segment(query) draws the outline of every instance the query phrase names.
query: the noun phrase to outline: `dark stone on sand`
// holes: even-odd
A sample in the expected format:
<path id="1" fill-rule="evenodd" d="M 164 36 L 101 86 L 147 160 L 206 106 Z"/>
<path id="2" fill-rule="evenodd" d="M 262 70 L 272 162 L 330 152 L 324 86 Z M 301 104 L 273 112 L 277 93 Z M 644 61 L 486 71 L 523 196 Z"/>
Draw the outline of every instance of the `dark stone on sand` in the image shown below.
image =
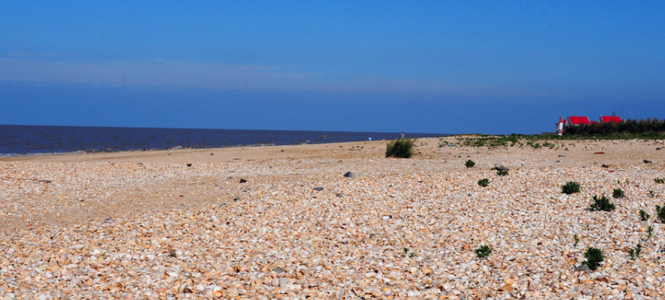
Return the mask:
<path id="1" fill-rule="evenodd" d="M 606 168 L 609 168 L 609 165 L 604 164 L 600 167 Z"/>
<path id="2" fill-rule="evenodd" d="M 283 273 L 285 272 L 283 268 L 279 267 L 277 267 L 272 270 L 272 271 L 276 273 Z"/>
<path id="3" fill-rule="evenodd" d="M 355 174 L 349 171 L 350 172 L 347 172 L 342 176 L 350 178 L 355 177 Z"/>
<path id="4" fill-rule="evenodd" d="M 212 156 L 215 154 L 211 153 L 209 154 Z"/>
<path id="5" fill-rule="evenodd" d="M 241 179 L 240 178 L 239 183 L 245 183 L 248 181 L 245 179 Z"/>
<path id="6" fill-rule="evenodd" d="M 317 191 L 321 191 L 325 189 L 322 187 L 314 187 L 313 190 Z"/>
<path id="7" fill-rule="evenodd" d="M 188 162 L 187 167 L 191 167 L 192 165 L 193 164 L 189 163 Z"/>
<path id="8" fill-rule="evenodd" d="M 644 160 L 642 161 L 646 164 L 649 164 L 653 162 L 650 160 Z"/>
<path id="9" fill-rule="evenodd" d="M 663 148 L 658 147 L 660 148 L 656 148 L 656 150 L 661 150 Z"/>
<path id="10" fill-rule="evenodd" d="M 239 201 L 240 199 L 240 197 L 235 197 L 234 196 L 233 201 Z"/>
<path id="11" fill-rule="evenodd" d="M 594 152 L 594 154 L 605 154 L 605 152 Z"/>
<path id="12" fill-rule="evenodd" d="M 561 154 L 559 155 L 557 156 L 559 157 L 566 157 L 566 156 Z"/>
<path id="13" fill-rule="evenodd" d="M 495 170 L 500 171 L 505 171 L 505 172 L 509 171 L 509 168 L 502 166 L 498 166 L 494 168 Z"/>
<path id="14" fill-rule="evenodd" d="M 556 163 L 559 163 L 560 161 L 561 160 L 556 160 Z"/>

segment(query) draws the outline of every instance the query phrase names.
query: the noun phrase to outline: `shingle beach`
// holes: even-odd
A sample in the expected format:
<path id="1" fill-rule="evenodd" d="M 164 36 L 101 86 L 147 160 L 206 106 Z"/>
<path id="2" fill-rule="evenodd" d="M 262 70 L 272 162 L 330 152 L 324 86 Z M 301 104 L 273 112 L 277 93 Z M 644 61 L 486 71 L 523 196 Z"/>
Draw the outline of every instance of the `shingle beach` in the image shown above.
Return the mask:
<path id="1" fill-rule="evenodd" d="M 656 217 L 656 205 L 665 206 L 665 184 L 656 183 L 654 178 L 665 178 L 663 141 L 559 141 L 557 148 L 507 147 L 439 147 L 439 138 L 417 139 L 414 157 L 407 159 L 385 158 L 386 141 L 309 145 L 18 157 L 0 158 L 0 299 L 527 299 L 665 299 L 665 228 Z M 605 260 L 596 271 L 580 268 L 587 247 L 602 248 Z M 588 210 L 593 195 L 606 195 L 617 207 L 613 212 Z M 563 194 L 560 187 L 569 180 L 580 183 L 580 193 Z M 487 259 L 479 259 L 474 250 L 484 244 L 494 249 Z M 501 165 L 510 169 L 508 176 L 498 176 L 492 168 Z M 629 252 L 641 243 L 642 253 L 633 261 Z M 612 199 L 613 188 L 625 191 L 625 198 Z M 648 221 L 640 221 L 640 209 L 652 215 Z M 490 185 L 482 188 L 476 182 L 488 177 Z M 475 167 L 465 168 L 465 160 L 475 160 Z M 651 238 L 646 237 L 649 225 L 654 229 Z"/>

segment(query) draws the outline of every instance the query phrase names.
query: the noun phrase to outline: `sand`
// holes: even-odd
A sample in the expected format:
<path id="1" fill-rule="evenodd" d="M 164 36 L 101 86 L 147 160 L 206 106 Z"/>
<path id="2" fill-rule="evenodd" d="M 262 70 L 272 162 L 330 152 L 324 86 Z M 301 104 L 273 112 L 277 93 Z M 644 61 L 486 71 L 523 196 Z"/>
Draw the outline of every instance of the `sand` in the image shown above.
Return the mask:
<path id="1" fill-rule="evenodd" d="M 655 205 L 665 206 L 665 184 L 655 183 L 654 178 L 665 178 L 662 141 L 562 141 L 555 148 L 507 147 L 497 148 L 439 147 L 440 139 L 417 139 L 414 158 L 406 159 L 385 158 L 385 141 L 332 144 L 16 157 L 0 159 L 0 221 L 2 228 L 0 243 L 0 298 L 39 299 L 198 299 L 248 298 L 253 299 L 347 299 L 372 298 L 403 299 L 571 299 L 657 299 L 665 293 L 665 227 L 655 219 Z M 623 188 L 627 197 L 613 200 L 617 208 L 614 212 L 588 211 L 593 195 L 611 195 L 614 188 Z M 603 249 L 605 261 L 597 271 L 574 271 L 585 260 L 583 253 L 590 246 Z M 562 195 L 560 186 L 571 180 L 581 183 L 581 193 Z M 494 248 L 488 259 L 479 259 L 474 250 L 484 244 Z M 509 168 L 509 176 L 498 176 L 491 168 L 499 164 Z M 640 243 L 644 249 L 635 261 L 626 253 Z M 653 215 L 649 221 L 640 221 L 639 209 Z M 479 187 L 478 179 L 489 178 L 489 187 Z M 469 158 L 477 163 L 472 169 L 463 165 Z M 646 229 L 653 227 L 652 238 L 647 238 Z M 350 170 L 355 177 L 342 176 Z M 581 240 L 575 246 L 574 234 Z"/>

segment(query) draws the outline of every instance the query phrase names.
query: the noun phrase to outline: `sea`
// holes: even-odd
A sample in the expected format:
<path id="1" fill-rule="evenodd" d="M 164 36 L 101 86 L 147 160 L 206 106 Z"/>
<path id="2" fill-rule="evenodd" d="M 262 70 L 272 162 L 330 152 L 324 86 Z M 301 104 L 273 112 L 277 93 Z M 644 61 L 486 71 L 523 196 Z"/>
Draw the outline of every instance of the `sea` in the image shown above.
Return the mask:
<path id="1" fill-rule="evenodd" d="M 31 155 L 43 155 L 73 153 L 87 153 L 129 151 L 143 151 L 190 148 L 195 149 L 204 149 L 230 147 L 241 147 L 332 143 L 358 141 L 377 140 L 390 140 L 399 138 L 402 132 L 365 132 L 254 130 L 208 129 L 147 128 L 111 127 L 36 126 L 16 125 L 0 125 L 0 157 Z M 418 133 L 405 133 L 405 138 L 438 137 L 447 136 L 451 134 Z"/>

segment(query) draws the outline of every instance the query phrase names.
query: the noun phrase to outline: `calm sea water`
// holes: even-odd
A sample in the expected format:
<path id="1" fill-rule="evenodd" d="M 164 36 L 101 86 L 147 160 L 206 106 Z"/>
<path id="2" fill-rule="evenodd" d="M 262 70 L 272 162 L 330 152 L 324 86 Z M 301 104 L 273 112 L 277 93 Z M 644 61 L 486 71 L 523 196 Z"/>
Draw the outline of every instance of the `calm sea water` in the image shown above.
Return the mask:
<path id="1" fill-rule="evenodd" d="M 399 138 L 401 133 L 349 132 L 246 130 L 148 128 L 100 127 L 38 126 L 0 125 L 0 156 L 29 155 L 60 153 L 79 153 L 125 151 L 186 147 L 199 148 L 213 148 L 239 146 L 278 145 L 290 145 L 306 143 L 310 144 L 357 141 L 367 140 L 371 136 L 373 140 L 387 140 Z M 446 136 L 444 134 L 406 133 L 406 138 Z"/>

